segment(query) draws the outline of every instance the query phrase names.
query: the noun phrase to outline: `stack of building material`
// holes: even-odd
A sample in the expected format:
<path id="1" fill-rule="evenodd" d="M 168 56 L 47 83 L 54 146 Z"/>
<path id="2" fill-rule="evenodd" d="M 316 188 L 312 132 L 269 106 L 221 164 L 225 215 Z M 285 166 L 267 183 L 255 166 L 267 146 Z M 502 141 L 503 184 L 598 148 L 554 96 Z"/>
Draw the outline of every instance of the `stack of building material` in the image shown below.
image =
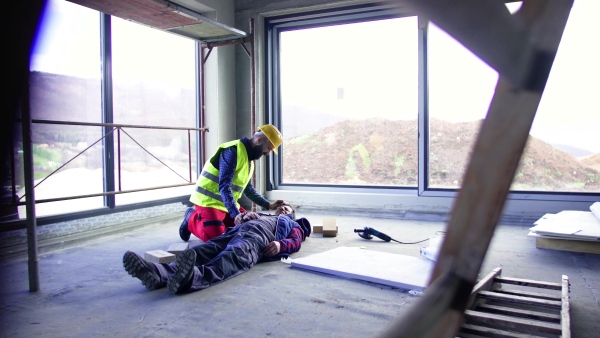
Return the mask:
<path id="1" fill-rule="evenodd" d="M 569 210 L 562 211 L 556 214 L 547 214 L 540 218 L 530 230 L 529 236 L 536 237 L 536 247 L 541 248 L 567 251 L 582 252 L 600 254 L 600 202 L 596 202 L 590 206 L 590 212 Z"/>
<path id="2" fill-rule="evenodd" d="M 322 225 L 318 224 L 313 226 L 313 228 L 312 232 L 315 233 L 322 233 L 323 237 L 336 237 L 338 233 L 338 227 L 337 223 L 336 218 L 325 218 L 323 219 L 323 223 Z"/>

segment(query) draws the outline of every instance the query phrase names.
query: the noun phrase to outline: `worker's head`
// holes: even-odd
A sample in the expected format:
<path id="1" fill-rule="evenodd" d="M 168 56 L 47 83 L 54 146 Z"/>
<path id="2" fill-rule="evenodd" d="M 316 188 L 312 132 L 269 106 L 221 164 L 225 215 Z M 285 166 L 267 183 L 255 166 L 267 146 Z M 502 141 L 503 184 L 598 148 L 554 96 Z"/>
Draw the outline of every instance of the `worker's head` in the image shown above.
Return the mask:
<path id="1" fill-rule="evenodd" d="M 257 160 L 264 155 L 268 155 L 271 151 L 278 155 L 277 148 L 282 142 L 282 136 L 278 129 L 274 125 L 267 124 L 259 127 L 257 131 L 253 136 L 251 141 L 252 145 L 252 149 L 248 149 L 249 156 L 249 160 Z"/>
<path id="2" fill-rule="evenodd" d="M 292 219 L 295 219 L 295 209 L 290 205 L 285 204 L 278 207 L 275 212 L 276 215 L 282 215 L 291 214 Z"/>

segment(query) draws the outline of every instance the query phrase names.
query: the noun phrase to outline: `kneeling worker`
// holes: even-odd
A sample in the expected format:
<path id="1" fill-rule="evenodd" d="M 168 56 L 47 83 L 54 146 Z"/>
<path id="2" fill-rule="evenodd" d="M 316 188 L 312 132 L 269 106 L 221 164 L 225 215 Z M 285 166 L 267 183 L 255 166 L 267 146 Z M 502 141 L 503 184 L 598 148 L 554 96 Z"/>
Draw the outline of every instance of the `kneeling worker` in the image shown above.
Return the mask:
<path id="1" fill-rule="evenodd" d="M 196 206 L 187 209 L 179 230 L 181 240 L 188 241 L 192 233 L 205 242 L 224 233 L 227 227 L 233 227 L 236 216 L 247 211 L 238 202 L 242 194 L 246 195 L 251 201 L 268 210 L 276 210 L 279 206 L 287 204 L 282 199 L 271 203 L 255 190 L 250 181 L 254 171 L 254 161 L 272 151 L 277 155 L 277 148 L 282 142 L 282 135 L 276 127 L 268 123 L 258 128 L 257 132 L 250 139 L 246 137 L 221 144 L 213 156 L 207 160 L 197 181 L 195 189 L 189 200 Z"/>

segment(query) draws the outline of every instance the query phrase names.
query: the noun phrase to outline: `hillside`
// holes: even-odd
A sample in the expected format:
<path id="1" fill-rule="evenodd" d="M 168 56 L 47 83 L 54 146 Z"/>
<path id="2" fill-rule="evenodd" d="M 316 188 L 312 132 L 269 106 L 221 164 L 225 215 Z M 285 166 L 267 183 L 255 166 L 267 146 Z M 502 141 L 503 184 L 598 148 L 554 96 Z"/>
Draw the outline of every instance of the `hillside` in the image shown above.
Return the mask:
<path id="1" fill-rule="evenodd" d="M 194 126 L 195 95 L 193 90 L 164 84 L 123 81 L 114 81 L 113 103 L 114 123 L 127 124 L 178 127 Z M 32 119 L 62 121 L 93 122 L 98 123 L 102 118 L 100 79 L 88 79 L 34 71 L 30 73 L 30 99 Z M 101 136 L 99 127 L 81 127 L 75 128 L 56 125 L 34 125 L 36 129 L 32 136 L 34 144 L 51 144 L 57 142 L 94 142 Z M 144 143 L 153 145 L 171 142 L 169 133 L 161 132 L 159 136 L 155 133 L 139 136 Z M 145 134 L 138 131 L 137 134 Z"/>
<path id="2" fill-rule="evenodd" d="M 284 182 L 289 183 L 306 183 L 411 186 L 416 186 L 418 177 L 417 124 L 415 120 L 407 121 L 396 121 L 372 119 L 368 120 L 350 120 L 342 121 L 311 134 L 292 138 L 284 144 L 285 149 L 284 166 Z M 575 157 L 531 136 L 513 183 L 513 190 L 538 190 L 596 192 L 600 190 L 600 172 L 592 166 L 600 162 L 600 155 L 595 155 L 580 162 Z M 458 187 L 462 181 L 462 174 L 467 164 L 472 145 L 478 132 L 481 121 L 454 123 L 433 119 L 431 123 L 430 148 L 430 187 Z"/>
<path id="3" fill-rule="evenodd" d="M 582 163 L 588 167 L 594 168 L 595 170 L 600 171 L 600 154 L 596 154 L 585 158 L 581 160 L 581 164 Z"/>

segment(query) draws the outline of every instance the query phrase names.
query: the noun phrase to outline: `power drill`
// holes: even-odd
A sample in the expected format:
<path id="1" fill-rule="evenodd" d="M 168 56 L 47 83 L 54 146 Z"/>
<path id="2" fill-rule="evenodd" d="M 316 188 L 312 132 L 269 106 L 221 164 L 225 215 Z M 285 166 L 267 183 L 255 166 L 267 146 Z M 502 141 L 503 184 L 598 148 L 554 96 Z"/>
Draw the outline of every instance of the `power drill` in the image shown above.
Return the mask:
<path id="1" fill-rule="evenodd" d="M 363 229 L 354 229 L 354 232 L 359 234 L 358 235 L 361 237 L 367 239 L 372 239 L 373 237 L 374 236 L 379 238 L 387 242 L 389 242 L 393 239 L 391 237 L 372 228 L 366 227 Z"/>

